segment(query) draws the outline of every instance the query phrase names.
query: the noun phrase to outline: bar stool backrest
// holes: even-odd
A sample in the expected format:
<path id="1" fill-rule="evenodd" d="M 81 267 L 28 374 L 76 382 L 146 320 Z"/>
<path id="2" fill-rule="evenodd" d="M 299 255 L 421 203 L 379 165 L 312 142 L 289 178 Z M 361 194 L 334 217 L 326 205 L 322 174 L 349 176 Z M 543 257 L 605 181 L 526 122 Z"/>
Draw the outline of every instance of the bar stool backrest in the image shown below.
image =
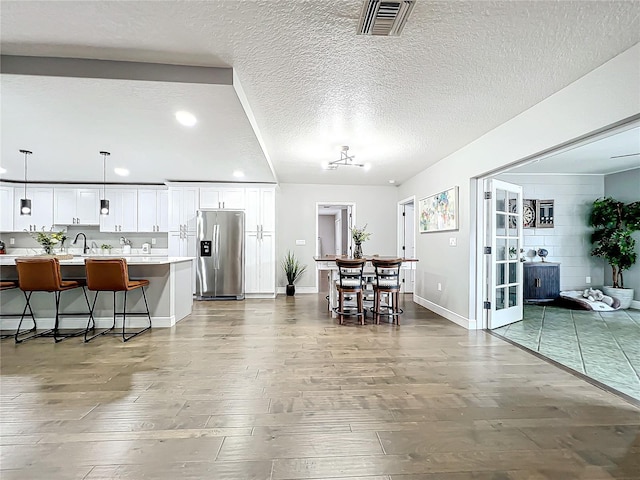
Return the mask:
<path id="1" fill-rule="evenodd" d="M 123 258 L 113 258 L 109 259 L 86 259 L 85 262 L 87 286 L 91 291 L 123 291 L 127 290 L 129 282 L 127 261 Z"/>
<path id="2" fill-rule="evenodd" d="M 46 291 L 50 292 L 60 290 L 62 281 L 59 262 L 57 258 L 19 258 L 15 260 L 18 277 L 19 288 L 24 291 Z"/>
<path id="3" fill-rule="evenodd" d="M 362 284 L 363 271 L 366 260 L 364 259 L 335 259 L 339 274 L 339 284 L 341 288 L 361 288 Z"/>
<path id="4" fill-rule="evenodd" d="M 402 259 L 373 259 L 372 264 L 374 267 L 376 275 L 376 283 L 377 287 L 387 289 L 400 289 L 400 270 L 402 263 Z"/>

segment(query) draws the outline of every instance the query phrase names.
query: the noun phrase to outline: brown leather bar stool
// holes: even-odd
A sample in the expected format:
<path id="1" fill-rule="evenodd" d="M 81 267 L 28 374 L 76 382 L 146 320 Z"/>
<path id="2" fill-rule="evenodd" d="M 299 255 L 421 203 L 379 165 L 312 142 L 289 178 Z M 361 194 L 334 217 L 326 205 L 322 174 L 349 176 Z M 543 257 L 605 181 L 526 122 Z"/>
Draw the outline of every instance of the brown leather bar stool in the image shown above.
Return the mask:
<path id="1" fill-rule="evenodd" d="M 363 305 L 363 271 L 366 259 L 335 259 L 338 268 L 339 278 L 336 283 L 336 287 L 338 292 L 338 306 L 333 309 L 339 316 L 339 323 L 344 325 L 344 316 L 354 316 L 359 317 L 362 325 L 365 325 L 365 311 Z M 345 296 L 356 296 L 356 310 L 348 309 L 345 303 Z"/>
<path id="2" fill-rule="evenodd" d="M 400 268 L 402 264 L 402 259 L 373 259 L 372 264 L 375 270 L 375 281 L 373 286 L 374 292 L 374 306 L 372 311 L 377 324 L 380 324 L 380 315 L 390 316 L 393 323 L 399 324 L 399 316 L 404 311 L 399 307 L 400 277 Z M 382 295 L 387 295 L 387 305 L 382 305 Z"/>
<path id="3" fill-rule="evenodd" d="M 78 281 L 68 281 L 62 280 L 58 258 L 19 258 L 15 260 L 19 287 L 23 291 L 26 302 L 18 327 L 14 335 L 16 343 L 43 336 L 52 336 L 56 343 L 66 338 L 82 335 L 92 324 L 92 318 L 88 298 L 83 284 Z M 54 293 L 56 310 L 54 328 L 38 333 L 36 320 L 30 304 L 31 297 L 34 292 L 45 292 Z M 60 306 L 61 292 L 81 288 L 89 311 L 77 313 L 60 313 Z M 75 316 L 85 316 L 89 317 L 86 329 L 79 330 L 69 333 L 59 333 L 60 317 Z M 27 309 L 33 323 L 33 328 L 25 332 L 19 331 L 27 313 Z M 19 338 L 21 334 L 34 332 L 31 336 Z"/>
<path id="4" fill-rule="evenodd" d="M 123 258 L 112 258 L 108 259 L 86 259 L 85 264 L 88 289 L 96 292 L 91 309 L 92 317 L 99 292 L 108 291 L 113 292 L 113 323 L 110 328 L 89 338 L 85 334 L 85 343 L 98 336 L 108 334 L 121 334 L 118 332 L 114 332 L 116 324 L 116 316 L 121 314 L 123 318 L 121 335 L 124 342 L 150 329 L 151 325 L 151 318 L 144 288 L 150 284 L 147 279 L 129 280 L 127 261 Z M 141 290 L 147 312 L 127 312 L 127 292 L 141 288 Z M 137 331 L 126 332 L 126 322 L 127 316 L 148 316 L 149 325 Z M 116 311 L 116 292 L 124 292 L 123 308 L 121 313 Z"/>

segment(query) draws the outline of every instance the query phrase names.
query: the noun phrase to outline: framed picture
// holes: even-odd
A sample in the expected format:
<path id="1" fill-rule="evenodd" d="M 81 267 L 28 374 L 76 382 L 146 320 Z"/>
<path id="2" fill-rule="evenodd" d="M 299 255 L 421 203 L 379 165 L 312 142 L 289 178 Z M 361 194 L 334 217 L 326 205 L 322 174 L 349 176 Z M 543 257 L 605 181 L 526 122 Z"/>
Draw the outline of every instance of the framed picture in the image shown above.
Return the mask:
<path id="1" fill-rule="evenodd" d="M 428 233 L 441 231 L 458 230 L 458 187 L 454 186 L 446 190 L 419 200 L 419 233 Z"/>
<path id="2" fill-rule="evenodd" d="M 523 219 L 523 228 L 535 228 L 536 224 L 537 216 L 536 211 L 536 201 L 532 199 L 523 199 L 523 213 L 522 211 Z"/>

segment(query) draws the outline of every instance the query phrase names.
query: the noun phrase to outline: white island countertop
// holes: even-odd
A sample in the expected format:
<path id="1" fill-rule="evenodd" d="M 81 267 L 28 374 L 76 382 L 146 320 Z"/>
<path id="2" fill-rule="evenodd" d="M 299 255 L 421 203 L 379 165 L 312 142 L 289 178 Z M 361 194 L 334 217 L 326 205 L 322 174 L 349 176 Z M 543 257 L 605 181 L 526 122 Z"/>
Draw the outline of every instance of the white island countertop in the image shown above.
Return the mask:
<path id="1" fill-rule="evenodd" d="M 86 256 L 75 256 L 71 259 L 59 259 L 60 265 L 84 265 L 85 259 L 90 258 L 99 259 L 118 258 L 122 258 L 126 259 L 128 265 L 157 265 L 179 263 L 189 261 L 193 261 L 195 257 L 180 257 L 158 256 L 117 256 L 95 255 L 90 255 Z M 0 255 L 0 266 L 8 266 L 15 265 L 15 258 L 38 258 L 38 256 L 18 255 Z"/>

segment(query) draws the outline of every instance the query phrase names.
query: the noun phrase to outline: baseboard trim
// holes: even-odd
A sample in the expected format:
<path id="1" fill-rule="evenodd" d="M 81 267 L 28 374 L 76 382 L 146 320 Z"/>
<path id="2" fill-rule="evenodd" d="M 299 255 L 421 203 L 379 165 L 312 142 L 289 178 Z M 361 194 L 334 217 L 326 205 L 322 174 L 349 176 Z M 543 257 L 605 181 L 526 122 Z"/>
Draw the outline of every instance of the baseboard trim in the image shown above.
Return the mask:
<path id="1" fill-rule="evenodd" d="M 477 324 L 476 320 L 468 319 L 454 312 L 432 302 L 419 296 L 414 293 L 413 298 L 414 302 L 428 309 L 454 323 L 469 330 L 473 330 L 477 329 Z"/>
<path id="2" fill-rule="evenodd" d="M 60 325 L 61 329 L 82 329 L 86 327 L 87 322 L 87 318 L 74 318 L 69 317 L 60 319 Z M 151 317 L 152 328 L 170 328 L 176 324 L 175 316 L 169 316 L 165 317 Z M 146 317 L 136 316 L 127 318 L 127 330 L 130 328 L 142 328 L 148 325 Z M 44 330 L 53 328 L 55 321 L 55 317 L 48 318 L 36 317 L 38 328 Z M 113 317 L 94 317 L 96 328 L 100 329 L 109 328 L 113 323 Z M 6 331 L 11 331 L 16 329 L 20 318 L 12 319 L 2 319 L 1 326 L 1 330 Z M 26 317 L 21 328 L 31 328 L 32 323 L 29 317 Z M 116 321 L 116 328 L 122 328 L 122 318 L 118 317 Z"/>
<path id="3" fill-rule="evenodd" d="M 318 293 L 318 289 L 316 287 L 304 286 L 296 286 L 296 293 L 306 294 L 311 293 Z M 277 289 L 277 294 L 286 294 L 286 287 L 284 286 L 278 286 Z"/>
<path id="4" fill-rule="evenodd" d="M 632 300 L 630 307 L 631 308 L 635 309 L 639 309 L 640 311 L 640 301 L 638 300 Z"/>
<path id="5" fill-rule="evenodd" d="M 272 299 L 276 297 L 276 293 L 245 293 L 245 299 Z"/>

